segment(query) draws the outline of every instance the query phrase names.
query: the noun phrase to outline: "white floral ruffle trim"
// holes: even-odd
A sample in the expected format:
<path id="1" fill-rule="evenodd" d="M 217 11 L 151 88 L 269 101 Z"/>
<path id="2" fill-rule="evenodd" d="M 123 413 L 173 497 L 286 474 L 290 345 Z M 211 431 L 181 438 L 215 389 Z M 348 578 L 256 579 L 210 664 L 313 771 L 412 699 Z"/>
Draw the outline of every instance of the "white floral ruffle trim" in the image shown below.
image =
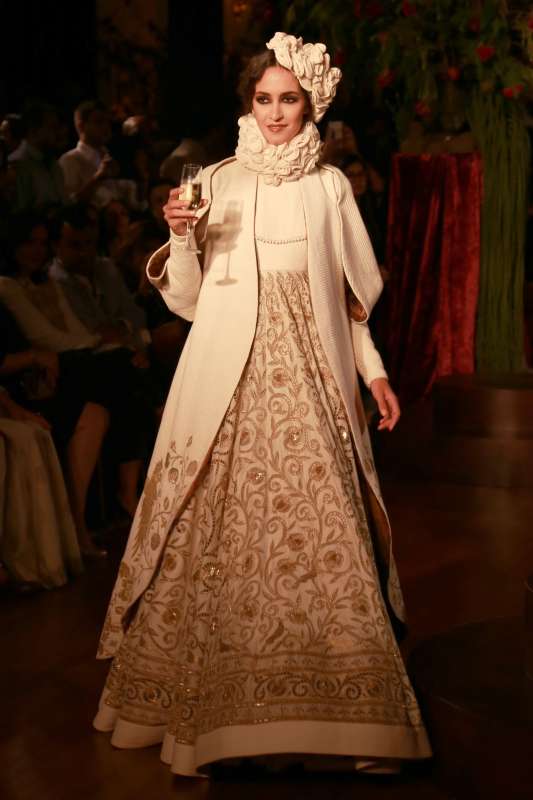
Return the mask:
<path id="1" fill-rule="evenodd" d="M 320 135 L 314 123 L 309 121 L 304 126 L 301 132 L 288 142 L 280 145 L 269 144 L 264 137 L 253 114 L 249 114 L 239 119 L 239 139 L 235 154 L 240 164 L 247 169 L 263 175 L 266 183 L 278 185 L 283 181 L 295 181 L 312 170 L 317 163 L 320 155 L 321 145 Z"/>

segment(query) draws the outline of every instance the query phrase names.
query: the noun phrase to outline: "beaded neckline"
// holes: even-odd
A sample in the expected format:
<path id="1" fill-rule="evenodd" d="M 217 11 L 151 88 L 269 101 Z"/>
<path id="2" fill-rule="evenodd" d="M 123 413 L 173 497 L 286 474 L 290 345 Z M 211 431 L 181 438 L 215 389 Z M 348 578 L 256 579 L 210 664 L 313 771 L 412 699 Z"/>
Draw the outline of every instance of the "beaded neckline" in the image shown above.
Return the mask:
<path id="1" fill-rule="evenodd" d="M 282 245 L 303 242 L 307 241 L 307 236 L 301 236 L 292 238 L 282 239 L 271 239 L 256 235 L 255 237 L 256 241 L 266 244 Z"/>

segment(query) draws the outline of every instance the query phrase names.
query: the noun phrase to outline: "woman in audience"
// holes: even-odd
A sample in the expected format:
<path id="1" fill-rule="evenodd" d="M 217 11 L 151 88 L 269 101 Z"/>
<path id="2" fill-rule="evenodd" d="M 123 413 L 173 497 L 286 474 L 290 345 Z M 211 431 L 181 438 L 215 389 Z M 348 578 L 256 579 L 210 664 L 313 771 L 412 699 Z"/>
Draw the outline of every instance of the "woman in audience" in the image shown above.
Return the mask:
<path id="1" fill-rule="evenodd" d="M 50 429 L 56 444 L 64 459 L 67 485 L 80 548 L 85 557 L 104 555 L 103 551 L 95 547 L 85 524 L 85 510 L 89 486 L 109 424 L 109 412 L 102 405 L 86 400 L 83 384 L 67 371 L 60 375 L 60 362 L 57 352 L 32 348 L 22 334 L 14 319 L 4 306 L 0 303 L 0 378 L 9 391 L 3 398 L 11 397 L 10 417 L 19 421 L 38 421 Z"/>
<path id="2" fill-rule="evenodd" d="M 126 349 L 109 345 L 100 346 L 100 336 L 88 331 L 71 309 L 59 285 L 48 278 L 44 267 L 48 258 L 48 231 L 40 219 L 26 215 L 13 221 L 8 246 L 8 266 L 11 276 L 0 278 L 0 300 L 12 315 L 32 348 L 55 352 L 58 357 L 58 387 L 66 397 L 82 397 L 85 402 L 95 404 L 107 410 L 110 416 L 115 455 L 119 464 L 117 499 L 122 508 L 129 514 L 133 514 L 138 498 L 138 485 L 151 424 L 150 410 L 142 395 L 143 388 L 136 369 L 131 363 L 132 353 Z M 78 468 L 83 469 L 84 456 L 82 451 Z"/>
<path id="3" fill-rule="evenodd" d="M 0 583 L 2 570 L 19 587 L 25 589 L 32 586 L 50 588 L 65 585 L 69 574 L 76 575 L 82 571 L 80 549 L 57 454 L 50 432 L 50 425 L 42 416 L 31 412 L 17 404 L 4 388 L 0 386 L 0 559 Z"/>

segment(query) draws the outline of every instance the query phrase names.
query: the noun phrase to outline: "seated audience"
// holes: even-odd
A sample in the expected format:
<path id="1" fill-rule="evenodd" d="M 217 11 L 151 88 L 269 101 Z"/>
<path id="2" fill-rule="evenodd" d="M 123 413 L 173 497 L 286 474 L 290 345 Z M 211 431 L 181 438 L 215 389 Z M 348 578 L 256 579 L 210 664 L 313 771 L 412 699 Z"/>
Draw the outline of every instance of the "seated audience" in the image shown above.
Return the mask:
<path id="1" fill-rule="evenodd" d="M 350 182 L 355 199 L 372 243 L 378 264 L 383 268 L 385 258 L 387 213 L 385 193 L 378 194 L 371 191 L 369 184 L 369 175 L 368 166 L 361 157 L 354 155 L 349 157 L 343 162 L 342 167 L 344 173 Z"/>
<path id="2" fill-rule="evenodd" d="M 21 144 L 24 138 L 25 133 L 22 115 L 10 113 L 5 115 L 0 125 L 0 137 L 5 143 L 8 154 L 13 153 Z"/>
<path id="3" fill-rule="evenodd" d="M 50 277 L 60 283 L 75 314 L 91 332 L 98 333 L 104 342 L 120 344 L 141 352 L 145 350 L 149 337 L 144 313 L 128 290 L 120 273 L 111 259 L 97 254 L 98 230 L 82 206 L 73 206 L 65 211 L 52 227 L 52 244 L 55 256 L 49 270 Z"/>
<path id="4" fill-rule="evenodd" d="M 128 195 L 124 199 L 131 211 L 139 213 L 145 210 L 148 186 L 152 177 L 152 166 L 148 147 L 141 135 L 126 137 L 122 136 L 113 142 L 114 153 L 120 166 L 120 173 L 129 183 L 130 187 Z"/>
<path id="5" fill-rule="evenodd" d="M 175 187 L 172 182 L 165 179 L 161 179 L 151 183 L 149 187 L 147 197 L 148 207 L 145 218 L 153 223 L 168 237 L 168 226 L 164 216 L 163 207 L 167 202 L 171 189 Z"/>
<path id="6" fill-rule="evenodd" d="M 51 426 L 44 418 L 18 405 L 4 388 L 0 387 L 0 557 L 6 574 L 21 588 L 36 586 L 50 588 L 65 585 L 69 574 L 75 575 L 83 571 L 75 524 L 71 512 L 59 461 L 49 430 Z"/>
<path id="7" fill-rule="evenodd" d="M 50 350 L 58 354 L 60 378 L 78 387 L 86 401 L 101 405 L 109 412 L 111 421 L 110 430 L 119 467 L 117 498 L 122 508 L 132 515 L 136 506 L 143 458 L 146 454 L 147 438 L 152 432 L 152 419 L 151 410 L 145 397 L 146 389 L 142 373 L 135 365 L 135 357 L 131 350 L 121 347 L 106 345 L 101 334 L 90 332 L 74 313 L 59 283 L 50 279 L 43 267 L 47 260 L 48 236 L 46 227 L 38 220 L 28 218 L 13 221 L 9 246 L 9 276 L 0 278 L 0 300 L 11 313 L 32 348 Z"/>
<path id="8" fill-rule="evenodd" d="M 133 222 L 128 208 L 121 201 L 113 200 L 101 209 L 98 216 L 99 232 L 99 249 L 102 254 L 111 258 L 116 264 L 120 261 L 123 252 L 138 235 L 140 228 L 139 223 Z"/>
<path id="9" fill-rule="evenodd" d="M 137 301 L 146 313 L 147 325 L 150 332 L 153 369 L 159 390 L 161 403 L 166 399 L 177 363 L 191 327 L 190 323 L 170 311 L 163 300 L 160 293 L 148 280 L 146 274 L 146 265 L 151 255 L 168 240 L 168 227 L 166 233 L 152 223 L 146 222 L 141 234 L 129 250 L 128 262 L 137 278 Z"/>
<path id="10" fill-rule="evenodd" d="M 71 201 L 88 203 L 99 208 L 116 199 L 126 202 L 131 201 L 135 194 L 135 188 L 129 180 L 119 179 L 119 164 L 111 156 L 107 147 L 111 138 L 111 123 L 109 114 L 105 106 L 97 101 L 85 101 L 77 107 L 74 114 L 74 124 L 79 137 L 77 146 L 60 157 L 59 162 L 64 178 L 67 195 Z"/>
<path id="11" fill-rule="evenodd" d="M 94 547 L 85 523 L 85 513 L 88 489 L 109 425 L 109 412 L 102 404 L 88 399 L 85 386 L 76 373 L 68 368 L 68 364 L 61 364 L 61 359 L 56 352 L 31 348 L 14 319 L 4 306 L 0 303 L 0 376 L 12 399 L 18 403 L 17 414 L 11 413 L 12 417 L 18 420 L 37 419 L 49 426 L 55 442 L 64 460 L 68 490 L 80 548 L 84 556 L 100 555 L 100 551 Z"/>
<path id="12" fill-rule="evenodd" d="M 40 102 L 28 107 L 24 115 L 24 122 L 26 130 L 26 137 L 19 146 L 9 157 L 9 163 L 14 170 L 15 180 L 13 207 L 15 211 L 32 210 L 46 211 L 61 205 L 65 202 L 66 196 L 62 172 L 56 158 L 58 143 L 64 136 L 64 129 L 58 113 L 52 106 Z"/>
<path id="13" fill-rule="evenodd" d="M 9 225 L 9 220 L 14 202 L 15 182 L 15 176 L 13 168 L 9 168 L 7 147 L 3 139 L 0 138 L 0 242 L 5 238 Z"/>

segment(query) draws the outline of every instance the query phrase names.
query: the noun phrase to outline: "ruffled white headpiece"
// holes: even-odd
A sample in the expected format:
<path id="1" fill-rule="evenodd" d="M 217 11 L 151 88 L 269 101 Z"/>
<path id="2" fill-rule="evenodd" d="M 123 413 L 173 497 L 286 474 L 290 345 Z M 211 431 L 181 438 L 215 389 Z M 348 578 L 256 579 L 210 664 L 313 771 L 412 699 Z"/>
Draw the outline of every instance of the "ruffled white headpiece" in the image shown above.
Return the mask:
<path id="1" fill-rule="evenodd" d="M 304 44 L 302 39 L 282 32 L 277 32 L 273 38 L 266 44 L 267 48 L 274 51 L 278 63 L 292 72 L 304 89 L 310 93 L 313 112 L 313 118 L 315 122 L 320 121 L 336 94 L 336 87 L 342 76 L 341 70 L 330 66 L 330 57 L 326 50 L 326 46 L 321 43 L 308 43 Z"/>

